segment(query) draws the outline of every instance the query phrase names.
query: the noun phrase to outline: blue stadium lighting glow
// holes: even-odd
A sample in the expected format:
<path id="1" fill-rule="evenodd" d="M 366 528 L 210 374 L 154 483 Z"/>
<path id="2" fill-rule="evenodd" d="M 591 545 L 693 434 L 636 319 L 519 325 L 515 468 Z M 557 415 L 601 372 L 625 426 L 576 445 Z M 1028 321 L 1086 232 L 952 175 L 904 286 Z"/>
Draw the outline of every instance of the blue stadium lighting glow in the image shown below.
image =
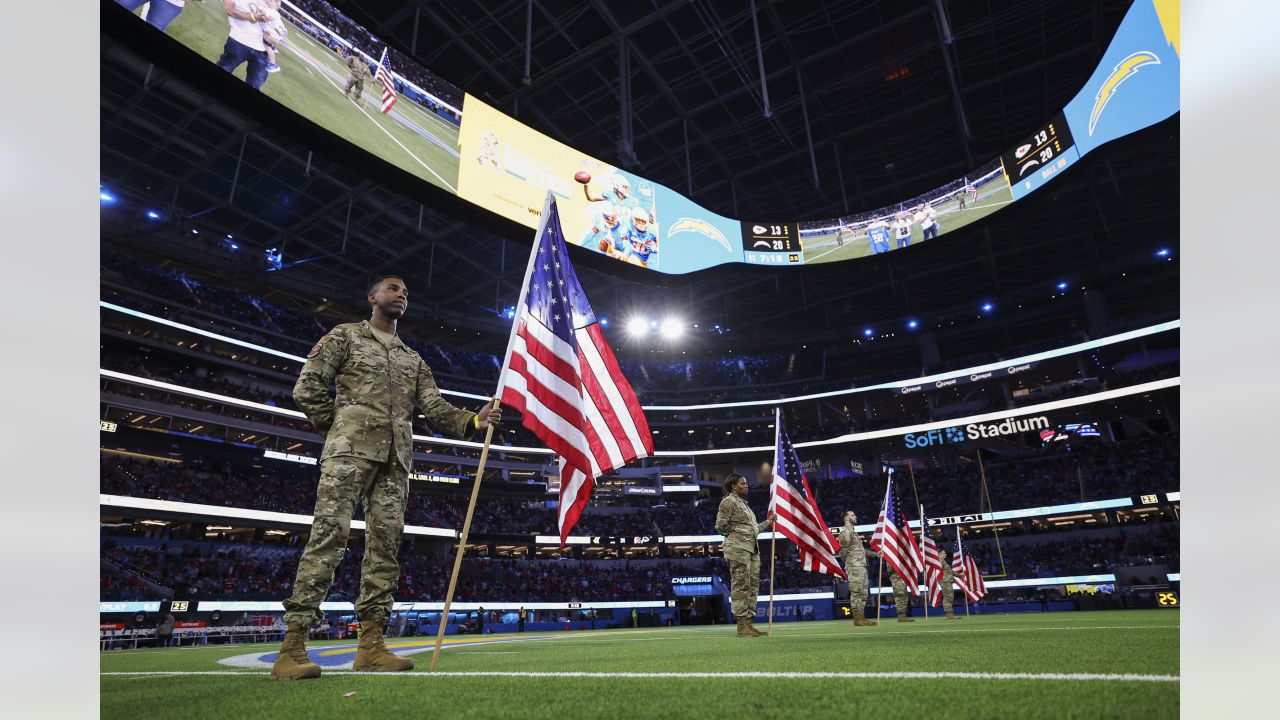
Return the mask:
<path id="1" fill-rule="evenodd" d="M 865 328 L 863 331 L 863 335 L 867 337 L 871 337 L 874 333 L 873 329 L 869 328 Z"/>
<path id="2" fill-rule="evenodd" d="M 659 328 L 659 321 L 655 319 L 649 321 L 649 325 L 650 329 L 654 329 L 655 330 Z"/>
<path id="3" fill-rule="evenodd" d="M 154 220 L 158 220 L 162 217 L 157 211 L 151 210 L 147 210 L 146 215 L 149 219 Z"/>
<path id="4" fill-rule="evenodd" d="M 1155 254 L 1160 257 L 1167 257 L 1170 253 L 1169 249 L 1165 248 L 1160 248 L 1162 249 L 1157 250 Z"/>
<path id="5" fill-rule="evenodd" d="M 1062 291 L 1066 290 L 1068 286 L 1068 282 L 1062 281 L 1064 282 L 1059 282 L 1056 286 L 1058 290 Z"/>
<path id="6" fill-rule="evenodd" d="M 609 319 L 606 317 L 601 317 L 599 321 L 602 327 L 608 327 L 609 325 Z"/>
<path id="7" fill-rule="evenodd" d="M 993 303 L 986 303 L 981 306 L 982 311 L 988 313 L 993 311 L 994 307 Z"/>
<path id="8" fill-rule="evenodd" d="M 918 328 L 919 324 L 917 320 L 912 319 L 907 322 L 908 328 L 913 330 Z"/>
<path id="9" fill-rule="evenodd" d="M 190 232 L 194 235 L 198 235 L 199 233 L 198 229 L 193 228 Z"/>
<path id="10" fill-rule="evenodd" d="M 106 203 L 114 203 L 116 199 L 112 194 L 106 191 L 100 190 L 100 201 Z"/>

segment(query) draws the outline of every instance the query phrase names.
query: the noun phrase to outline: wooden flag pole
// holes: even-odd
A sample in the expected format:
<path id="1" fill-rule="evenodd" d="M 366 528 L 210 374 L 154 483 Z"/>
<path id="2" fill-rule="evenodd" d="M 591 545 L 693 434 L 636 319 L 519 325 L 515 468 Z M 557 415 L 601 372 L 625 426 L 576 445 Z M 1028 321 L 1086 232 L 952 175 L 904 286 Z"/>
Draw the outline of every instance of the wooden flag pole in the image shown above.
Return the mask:
<path id="1" fill-rule="evenodd" d="M 881 617 L 881 612 L 882 598 L 880 597 L 883 569 L 883 558 L 877 554 L 878 560 L 878 570 L 876 588 L 876 593 L 877 611 L 876 615 L 877 625 L 879 624 Z"/>
<path id="2" fill-rule="evenodd" d="M 927 579 L 927 568 L 924 578 L 926 580 L 923 598 L 924 616 L 926 623 L 929 618 L 928 610 L 930 605 L 929 590 Z M 920 532 L 920 538 L 921 552 L 923 553 L 924 538 L 926 523 L 922 503 L 918 507 L 921 527 Z M 912 471 L 913 486 L 914 484 L 914 475 Z"/>
<path id="3" fill-rule="evenodd" d="M 486 434 L 461 534 L 446 595 L 431 661 L 430 670 L 434 672 L 437 668 L 440 652 L 447 627 L 450 609 L 455 592 L 472 520 L 478 497 L 478 493 L 485 468 L 494 430 L 494 423 L 488 423 Z M 500 406 L 500 399 L 495 397 L 492 402 L 492 411 L 497 411 Z"/>
<path id="4" fill-rule="evenodd" d="M 775 529 L 771 528 L 772 536 L 770 548 L 771 548 L 770 575 L 770 594 L 768 616 L 768 636 L 772 638 L 773 620 L 774 594 L 775 577 L 776 555 L 776 544 L 777 534 Z"/>

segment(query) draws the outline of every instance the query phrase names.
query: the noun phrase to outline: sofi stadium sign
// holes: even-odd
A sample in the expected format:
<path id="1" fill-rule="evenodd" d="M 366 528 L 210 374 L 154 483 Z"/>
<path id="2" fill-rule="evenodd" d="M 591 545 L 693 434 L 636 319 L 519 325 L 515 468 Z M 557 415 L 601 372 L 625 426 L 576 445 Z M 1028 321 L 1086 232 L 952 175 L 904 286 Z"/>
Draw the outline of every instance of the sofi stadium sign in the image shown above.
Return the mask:
<path id="1" fill-rule="evenodd" d="M 1042 416 L 1024 419 L 1009 418 L 997 423 L 975 423 L 963 426 L 956 426 L 903 435 L 906 449 L 960 443 L 975 439 L 996 437 L 1051 428 L 1049 418 Z"/>

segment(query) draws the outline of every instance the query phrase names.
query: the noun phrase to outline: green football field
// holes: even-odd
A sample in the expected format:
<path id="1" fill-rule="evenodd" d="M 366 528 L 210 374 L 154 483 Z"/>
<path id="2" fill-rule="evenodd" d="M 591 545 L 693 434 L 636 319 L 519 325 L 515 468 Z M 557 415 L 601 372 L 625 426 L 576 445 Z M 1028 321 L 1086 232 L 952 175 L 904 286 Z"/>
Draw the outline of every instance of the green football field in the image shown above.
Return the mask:
<path id="1" fill-rule="evenodd" d="M 450 637 L 437 673 L 429 673 L 431 638 L 391 639 L 387 643 L 395 652 L 412 652 L 419 666 L 407 674 L 362 674 L 330 668 L 316 681 L 273 682 L 264 667 L 255 667 L 276 645 L 244 645 L 109 651 L 101 657 L 101 713 L 103 718 L 321 718 L 336 717 L 523 718 L 797 718 L 813 716 L 870 717 L 1088 717 L 1174 718 L 1179 712 L 1179 618 L 1176 609 L 979 616 L 953 622 L 939 619 L 858 629 L 848 620 L 775 624 L 774 637 L 738 638 L 729 626 L 513 634 Z M 351 643 L 310 643 L 309 651 L 350 667 Z"/>
<path id="2" fill-rule="evenodd" d="M 1003 180 L 996 179 L 980 190 L 978 200 L 961 211 L 957 200 L 953 199 L 936 207 L 940 229 L 939 237 L 987 216 L 1012 202 L 1011 190 Z M 873 255 L 865 231 L 860 230 L 853 233 L 852 239 L 847 233 L 843 245 L 837 246 L 834 233 L 804 237 L 804 263 L 833 262 Z M 923 241 L 923 233 L 918 226 L 912 225 L 912 246 Z M 890 238 L 891 248 L 897 249 L 897 238 Z"/>
<path id="3" fill-rule="evenodd" d="M 342 95 L 348 72 L 341 58 L 286 20 L 290 35 L 277 50 L 277 62 L 283 70 L 270 75 L 261 89 L 264 93 L 329 130 L 353 142 L 381 158 L 425 180 L 456 193 L 458 170 L 458 127 L 402 96 L 389 115 L 382 115 L 380 106 L 381 86 L 370 78 L 365 81 L 361 102 L 357 104 Z M 212 62 L 220 56 L 228 34 L 228 21 L 221 2 L 210 0 L 206 2 L 188 2 L 179 16 L 168 26 L 167 33 Z M 233 74 L 244 79 L 247 65 L 242 65 Z"/>

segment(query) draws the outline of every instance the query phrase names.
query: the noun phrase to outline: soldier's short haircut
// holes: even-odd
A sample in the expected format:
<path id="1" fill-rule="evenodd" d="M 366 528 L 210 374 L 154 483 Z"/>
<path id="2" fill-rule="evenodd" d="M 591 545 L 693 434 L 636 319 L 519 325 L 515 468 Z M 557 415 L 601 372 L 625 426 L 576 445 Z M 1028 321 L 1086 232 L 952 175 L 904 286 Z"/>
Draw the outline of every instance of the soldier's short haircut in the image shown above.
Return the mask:
<path id="1" fill-rule="evenodd" d="M 743 480 L 745 476 L 732 472 L 725 476 L 724 485 L 725 493 L 731 493 L 734 485 L 736 485 L 739 480 Z"/>
<path id="2" fill-rule="evenodd" d="M 372 281 L 368 288 L 367 294 L 375 294 L 384 280 L 395 278 L 394 279 L 400 280 L 403 284 L 404 280 L 401 276 L 393 274 L 379 275 Z"/>

